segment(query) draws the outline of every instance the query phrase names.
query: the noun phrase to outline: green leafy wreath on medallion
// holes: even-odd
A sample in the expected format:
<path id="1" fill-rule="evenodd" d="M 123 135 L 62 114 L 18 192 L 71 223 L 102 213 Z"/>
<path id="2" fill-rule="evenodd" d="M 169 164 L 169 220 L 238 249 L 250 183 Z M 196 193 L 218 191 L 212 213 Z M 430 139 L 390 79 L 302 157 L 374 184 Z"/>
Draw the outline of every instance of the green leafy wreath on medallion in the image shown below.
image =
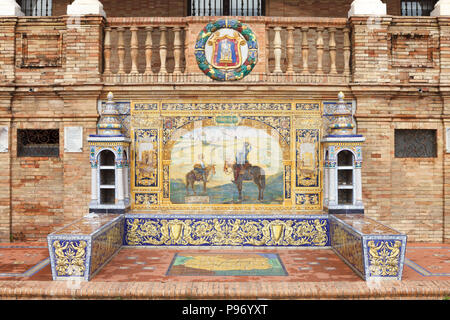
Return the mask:
<path id="1" fill-rule="evenodd" d="M 243 78 L 249 74 L 257 63 L 258 55 L 258 46 L 255 34 L 253 32 L 247 25 L 233 19 L 220 19 L 213 23 L 207 24 L 200 32 L 195 45 L 195 56 L 200 69 L 208 76 L 214 80 L 222 81 L 239 80 Z M 215 32 L 223 28 L 229 28 L 237 31 L 244 37 L 247 42 L 248 50 L 248 56 L 245 62 L 240 66 L 234 69 L 224 70 L 218 69 L 212 66 L 207 60 L 205 54 L 205 46 L 210 36 Z"/>

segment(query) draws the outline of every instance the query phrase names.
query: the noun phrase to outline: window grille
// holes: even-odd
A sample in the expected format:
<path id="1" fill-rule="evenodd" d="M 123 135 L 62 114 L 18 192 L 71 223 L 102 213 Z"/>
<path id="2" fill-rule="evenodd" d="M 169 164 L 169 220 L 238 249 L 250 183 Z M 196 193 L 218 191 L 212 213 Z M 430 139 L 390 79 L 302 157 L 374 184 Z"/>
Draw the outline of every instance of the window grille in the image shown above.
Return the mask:
<path id="1" fill-rule="evenodd" d="M 401 1 L 401 12 L 402 16 L 430 16 L 431 11 L 433 10 L 437 0 L 418 0 L 414 1 Z"/>
<path id="2" fill-rule="evenodd" d="M 17 129 L 17 153 L 18 157 L 59 157 L 59 129 L 49 129 L 45 130 L 35 129 Z"/>
<path id="3" fill-rule="evenodd" d="M 21 5 L 22 12 L 27 16 L 51 16 L 52 14 L 52 0 L 22 0 L 17 2 Z"/>
<path id="4" fill-rule="evenodd" d="M 417 130 L 413 129 L 395 129 L 395 158 L 426 158 L 437 157 L 436 130 L 431 130 L 421 129 Z"/>
<path id="5" fill-rule="evenodd" d="M 265 0 L 189 0 L 188 5 L 189 10 L 188 15 L 193 16 L 265 16 Z"/>

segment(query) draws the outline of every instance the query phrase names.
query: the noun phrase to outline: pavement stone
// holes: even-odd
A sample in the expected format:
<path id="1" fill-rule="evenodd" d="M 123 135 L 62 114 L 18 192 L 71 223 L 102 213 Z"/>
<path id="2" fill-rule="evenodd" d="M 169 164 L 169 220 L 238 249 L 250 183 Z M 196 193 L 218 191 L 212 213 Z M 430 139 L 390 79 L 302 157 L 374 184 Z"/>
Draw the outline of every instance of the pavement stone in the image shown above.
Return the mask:
<path id="1" fill-rule="evenodd" d="M 48 257 L 48 250 L 44 243 L 0 243 L 0 299 L 179 299 L 443 299 L 450 297 L 450 244 L 435 244 L 409 243 L 406 252 L 406 262 L 402 280 L 364 281 L 359 277 L 329 249 L 285 248 L 243 248 L 239 252 L 258 253 L 277 253 L 289 275 L 285 276 L 211 276 L 199 274 L 192 276 L 179 275 L 175 276 L 166 275 L 175 253 L 237 253 L 236 249 L 187 247 L 169 248 L 140 248 L 124 247 L 90 282 L 52 281 L 49 263 L 32 275 L 26 272 Z"/>

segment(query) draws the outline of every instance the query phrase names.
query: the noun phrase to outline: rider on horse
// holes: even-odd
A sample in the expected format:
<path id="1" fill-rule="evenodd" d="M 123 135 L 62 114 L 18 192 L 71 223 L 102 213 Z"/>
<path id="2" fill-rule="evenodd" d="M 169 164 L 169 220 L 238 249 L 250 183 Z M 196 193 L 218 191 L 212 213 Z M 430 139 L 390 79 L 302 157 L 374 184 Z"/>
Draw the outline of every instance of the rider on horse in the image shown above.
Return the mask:
<path id="1" fill-rule="evenodd" d="M 248 160 L 248 155 L 252 148 L 249 142 L 245 142 L 241 151 L 239 151 L 236 155 L 236 167 L 234 171 L 234 181 L 232 182 L 236 183 L 238 178 L 241 171 L 241 170 L 245 170 L 249 167 L 251 166 Z"/>
<path id="2" fill-rule="evenodd" d="M 204 162 L 204 155 L 202 154 L 203 155 L 199 155 L 200 164 L 195 164 L 194 166 L 194 170 L 197 177 L 198 174 L 201 178 L 202 176 L 204 181 L 208 180 L 207 179 L 206 172 L 206 166 Z"/>

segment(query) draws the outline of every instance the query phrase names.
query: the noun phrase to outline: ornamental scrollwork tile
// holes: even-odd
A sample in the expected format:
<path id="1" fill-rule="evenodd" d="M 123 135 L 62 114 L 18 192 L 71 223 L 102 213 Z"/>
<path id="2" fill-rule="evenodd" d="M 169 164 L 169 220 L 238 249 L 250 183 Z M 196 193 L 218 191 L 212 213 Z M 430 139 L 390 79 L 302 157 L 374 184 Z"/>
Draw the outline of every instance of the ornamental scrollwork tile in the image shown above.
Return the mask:
<path id="1" fill-rule="evenodd" d="M 399 272 L 399 265 L 400 255 L 401 241 L 395 240 L 396 241 L 371 240 L 367 242 L 368 250 L 369 266 L 369 271 L 371 276 L 397 276 Z"/>

